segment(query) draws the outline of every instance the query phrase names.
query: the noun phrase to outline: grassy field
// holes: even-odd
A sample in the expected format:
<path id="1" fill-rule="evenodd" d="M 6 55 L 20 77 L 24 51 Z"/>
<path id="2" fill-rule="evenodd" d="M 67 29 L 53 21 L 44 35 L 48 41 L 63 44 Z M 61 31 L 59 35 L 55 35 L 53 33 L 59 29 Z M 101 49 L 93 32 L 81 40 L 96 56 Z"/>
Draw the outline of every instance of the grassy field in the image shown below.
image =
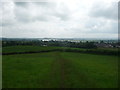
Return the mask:
<path id="1" fill-rule="evenodd" d="M 67 52 L 51 52 L 47 53 L 28 54 L 4 55 L 3 56 L 3 62 L 2 60 L 3 66 L 3 80 L 2 85 L 3 83 L 3 88 L 117 88 L 118 83 L 118 58 L 117 56 L 99 55 L 86 54 Z M 12 51 L 8 49 L 8 53 L 10 51 Z M 13 49 L 11 50 L 14 50 L 14 46 Z M 37 46 L 36 49 L 37 51 Z M 7 48 L 6 51 L 7 53 Z"/>
<path id="2" fill-rule="evenodd" d="M 118 56 L 118 52 L 119 54 L 120 52 L 118 49 L 119 48 L 96 48 L 92 49 L 78 48 L 63 47 L 54 47 L 40 46 L 22 46 L 18 45 L 20 46 L 11 46 L 3 47 L 2 49 L 2 53 L 6 55 L 7 54 L 12 54 L 12 53 L 16 54 L 20 53 L 18 54 L 23 53 L 21 54 L 25 53 L 23 54 L 27 53 L 31 53 L 29 52 L 33 53 L 34 51 L 34 53 L 41 52 L 56 51 L 60 51 L 65 52 L 63 51 L 68 52 L 74 52 L 85 53 L 94 54 L 109 55 L 113 55 Z"/>
<path id="3" fill-rule="evenodd" d="M 2 87 L 2 55 L 0 55 L 0 90 Z"/>
<path id="4" fill-rule="evenodd" d="M 42 46 L 44 47 L 40 46 L 10 46 L 6 47 L 3 47 L 2 52 L 5 53 L 18 52 L 23 52 L 32 51 L 36 51 L 47 50 L 51 50 L 61 48 L 59 47 L 48 47 Z"/>
<path id="5" fill-rule="evenodd" d="M 17 46 L 12 46 L 4 47 L 2 48 L 2 52 L 5 53 L 18 52 L 32 51 L 36 51 L 47 50 L 60 49 L 66 49 L 79 50 L 85 50 L 87 49 L 80 48 L 76 48 L 62 47 L 53 47 L 39 46 L 26 46 L 28 45 L 24 46 L 19 46 L 21 45 Z M 99 48 L 95 49 L 92 50 L 104 51 L 102 50 L 107 51 L 118 51 L 118 48 Z"/>
<path id="6" fill-rule="evenodd" d="M 36 51 L 40 51 L 51 50 L 58 49 L 63 50 L 67 49 L 78 50 L 82 50 L 82 51 L 87 49 L 78 48 L 74 48 L 64 47 L 53 47 L 39 46 L 26 46 L 28 45 L 24 46 L 19 46 L 21 45 L 17 46 L 13 46 L 3 47 L 2 50 L 3 53 L 7 53 L 18 52 L 25 52 Z"/>

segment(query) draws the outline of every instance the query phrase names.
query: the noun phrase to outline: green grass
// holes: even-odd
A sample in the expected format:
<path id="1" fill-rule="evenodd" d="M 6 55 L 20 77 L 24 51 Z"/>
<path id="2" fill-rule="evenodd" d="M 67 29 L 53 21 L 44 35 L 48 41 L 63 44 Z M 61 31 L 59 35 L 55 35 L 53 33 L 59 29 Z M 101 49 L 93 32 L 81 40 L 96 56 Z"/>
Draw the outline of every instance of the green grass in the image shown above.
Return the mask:
<path id="1" fill-rule="evenodd" d="M 2 52 L 5 53 L 18 52 L 22 52 L 33 51 L 37 51 L 46 50 L 50 50 L 58 48 L 59 47 L 52 47 L 38 46 L 7 46 L 9 47 L 4 47 L 2 48 Z"/>
<path id="2" fill-rule="evenodd" d="M 89 52 L 87 50 L 91 51 L 88 53 L 93 52 L 94 54 L 97 53 L 104 54 L 113 53 L 110 55 L 114 54 L 112 55 L 118 55 L 116 54 L 120 51 L 116 48 L 103 48 L 89 49 L 77 48 L 63 47 L 53 47 L 39 46 L 26 46 L 28 45 L 24 46 L 19 46 L 21 45 L 17 46 L 13 46 L 3 47 L 2 49 L 2 53 L 11 53 L 24 52 L 28 52 L 35 51 L 33 52 L 42 51 L 53 50 L 58 49 L 63 51 L 67 51 L 72 50 L 73 52 L 77 52 L 78 51 L 83 52 L 83 51 L 87 53 Z"/>
<path id="3" fill-rule="evenodd" d="M 75 69 L 71 70 L 75 72 L 71 72 L 71 75 L 75 75 L 76 79 L 72 79 L 77 82 L 73 84 L 76 85 L 72 87 L 80 87 L 78 86 L 85 87 L 95 87 L 110 88 L 115 87 L 113 88 L 117 87 L 118 77 L 118 57 L 114 56 L 97 55 L 84 54 L 72 53 L 62 53 L 62 56 L 63 54 L 65 58 L 69 60 L 74 68 Z M 79 81 L 83 81 L 82 80 L 84 81 L 82 82 L 78 85 Z M 84 78 L 79 77 L 79 73 L 80 75 Z M 70 77 L 69 79 L 72 81 L 71 79 L 73 78 Z M 70 76 L 69 74 L 68 76 Z"/>
<path id="4" fill-rule="evenodd" d="M 79 53 L 59 52 L 51 52 L 47 53 L 30 54 L 10 55 L 3 55 L 3 88 L 59 88 L 63 87 L 68 88 L 115 88 L 119 86 L 117 86 L 118 74 L 118 61 L 117 56 L 100 55 L 84 54 Z"/>
<path id="5" fill-rule="evenodd" d="M 23 52 L 36 51 L 40 51 L 49 50 L 60 49 L 65 50 L 66 49 L 79 50 L 85 50 L 87 49 L 77 48 L 61 47 L 53 47 L 39 46 L 26 46 L 28 45 L 24 46 L 19 46 L 21 45 L 17 46 L 12 46 L 4 47 L 2 48 L 2 52 L 5 53 L 18 52 Z"/>
<path id="6" fill-rule="evenodd" d="M 7 56 L 3 56 L 3 87 L 9 88 L 13 87 L 18 88 L 22 87 L 21 88 L 29 87 L 28 88 L 30 87 L 32 88 L 35 87 L 39 87 L 37 88 L 42 87 L 40 88 L 47 87 L 51 87 L 50 76 L 52 65 L 54 61 L 54 58 L 52 53 L 48 53 L 44 54 L 36 54 L 20 55 L 15 55 Z M 53 85 L 53 87 L 55 83 L 56 84 L 55 82 Z"/>
<path id="7" fill-rule="evenodd" d="M 0 55 L 0 90 L 2 87 L 2 55 Z"/>

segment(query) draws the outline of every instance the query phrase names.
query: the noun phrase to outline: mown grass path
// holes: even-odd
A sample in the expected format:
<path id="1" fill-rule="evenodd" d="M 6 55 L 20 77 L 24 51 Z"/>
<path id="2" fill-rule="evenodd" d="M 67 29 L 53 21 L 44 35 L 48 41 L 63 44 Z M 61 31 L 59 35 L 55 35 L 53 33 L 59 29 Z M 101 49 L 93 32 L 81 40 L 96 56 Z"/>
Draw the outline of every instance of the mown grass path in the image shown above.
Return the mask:
<path id="1" fill-rule="evenodd" d="M 53 65 L 53 69 L 54 67 L 55 69 L 57 65 L 59 68 L 59 70 L 53 72 L 56 73 L 54 72 L 58 72 L 61 74 L 59 76 L 60 80 L 58 84 L 60 84 L 59 87 L 62 88 L 71 88 L 74 87 L 72 88 L 79 87 L 77 88 L 82 87 L 86 87 L 86 86 L 90 88 L 91 87 L 97 87 L 97 84 L 96 86 L 95 82 L 89 80 L 90 77 L 87 77 L 82 71 L 81 73 L 79 69 L 81 68 L 76 68 L 73 63 L 69 60 L 64 58 L 64 56 L 62 56 L 60 52 L 55 52 L 55 56 L 56 62 L 55 63 L 55 67 Z"/>
<path id="2" fill-rule="evenodd" d="M 58 59 L 58 64 L 60 64 L 60 79 L 61 77 L 60 86 L 61 88 L 65 88 L 66 84 L 65 86 L 65 82 L 66 76 L 65 78 L 66 73 L 65 70 L 66 69 L 65 66 L 66 63 L 67 65 L 66 60 L 65 61 L 57 51 L 55 55 L 56 55 L 56 57 L 57 61 Z"/>

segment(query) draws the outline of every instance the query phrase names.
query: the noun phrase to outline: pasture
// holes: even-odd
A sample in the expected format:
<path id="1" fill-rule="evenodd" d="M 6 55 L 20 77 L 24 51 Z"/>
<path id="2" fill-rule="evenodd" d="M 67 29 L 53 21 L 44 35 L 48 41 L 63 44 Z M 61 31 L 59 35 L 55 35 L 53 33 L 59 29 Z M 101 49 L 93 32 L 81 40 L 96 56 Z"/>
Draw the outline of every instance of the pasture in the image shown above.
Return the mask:
<path id="1" fill-rule="evenodd" d="M 2 81 L 3 88 L 117 88 L 118 86 L 118 57 L 116 56 L 102 55 L 84 54 L 82 53 L 68 52 L 46 52 L 48 53 L 43 53 L 25 54 L 7 55 L 3 55 L 2 65 L 3 71 L 3 83 Z M 13 52 L 19 50 L 14 49 L 14 47 L 12 48 Z M 11 49 L 8 49 L 8 52 L 12 52 L 11 51 Z M 28 49 L 18 49 L 21 50 L 30 50 Z M 34 50 L 38 50 L 37 46 L 36 49 L 31 49 Z M 6 50 L 6 51 L 3 49 L 4 52 L 7 52 L 7 49 Z M 45 47 L 44 49 L 47 49 L 48 47 L 47 48 Z M 9 47 L 5 47 L 7 48 L 11 48 Z M 55 48 L 57 47 L 52 47 Z"/>

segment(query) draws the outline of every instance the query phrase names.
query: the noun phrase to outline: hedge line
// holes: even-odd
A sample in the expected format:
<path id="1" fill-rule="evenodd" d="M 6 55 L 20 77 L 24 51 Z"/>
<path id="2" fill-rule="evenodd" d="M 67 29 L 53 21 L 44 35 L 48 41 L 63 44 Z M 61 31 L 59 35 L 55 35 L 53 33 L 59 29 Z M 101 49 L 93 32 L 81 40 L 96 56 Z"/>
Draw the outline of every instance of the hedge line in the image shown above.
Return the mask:
<path id="1" fill-rule="evenodd" d="M 120 51 L 112 51 L 104 50 L 100 51 L 102 50 L 97 50 L 89 49 L 83 50 L 69 49 L 54 49 L 52 50 L 48 50 L 36 51 L 32 51 L 22 52 L 18 52 L 6 53 L 2 53 L 2 55 L 8 55 L 21 54 L 25 54 L 38 53 L 51 52 L 57 51 L 62 52 L 70 52 L 83 53 L 97 54 L 104 55 L 112 55 L 119 56 L 120 54 L 119 55 Z"/>

